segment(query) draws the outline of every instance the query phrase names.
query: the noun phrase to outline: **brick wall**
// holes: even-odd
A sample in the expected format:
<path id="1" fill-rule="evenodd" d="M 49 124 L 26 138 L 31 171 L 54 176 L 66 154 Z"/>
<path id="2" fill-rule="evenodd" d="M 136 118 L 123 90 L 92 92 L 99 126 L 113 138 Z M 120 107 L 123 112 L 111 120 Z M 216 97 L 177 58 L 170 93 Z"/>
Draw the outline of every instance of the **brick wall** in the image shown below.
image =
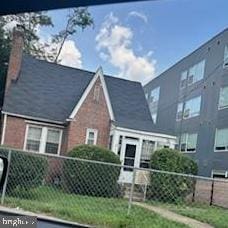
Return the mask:
<path id="1" fill-rule="evenodd" d="M 5 131 L 5 136 L 4 145 L 9 146 L 13 148 L 19 149 L 23 149 L 25 134 L 26 128 L 26 124 L 24 119 L 15 117 L 7 116 L 7 119 Z"/>
<path id="2" fill-rule="evenodd" d="M 109 141 L 110 123 L 110 119 L 108 109 L 105 98 L 103 90 L 101 84 L 100 79 L 98 79 L 80 108 L 73 121 L 70 122 L 63 130 L 62 142 L 61 147 L 61 155 L 65 155 L 67 151 L 71 150 L 74 146 L 81 144 L 85 144 L 86 136 L 86 132 L 87 128 L 98 129 L 97 141 L 97 145 L 107 147 Z M 7 116 L 7 120 L 5 132 L 5 136 L 4 145 L 19 149 L 23 149 L 26 129 L 26 124 L 25 119 L 9 116 Z M 98 101 L 94 100 L 94 90 L 95 86 L 100 86 L 100 92 Z M 41 126 L 45 126 L 45 124 L 40 123 Z"/>
<path id="3" fill-rule="evenodd" d="M 105 98 L 102 86 L 99 77 L 93 87 L 87 96 L 87 97 L 77 113 L 73 121 L 70 122 L 68 130 L 68 142 L 67 151 L 71 150 L 75 145 L 85 144 L 86 136 L 86 132 L 87 128 L 97 129 L 98 131 L 97 141 L 97 145 L 101 146 L 106 147 L 108 146 L 110 127 L 110 119 L 108 109 Z M 94 89 L 96 86 L 100 86 L 100 92 L 98 101 L 94 100 Z"/>

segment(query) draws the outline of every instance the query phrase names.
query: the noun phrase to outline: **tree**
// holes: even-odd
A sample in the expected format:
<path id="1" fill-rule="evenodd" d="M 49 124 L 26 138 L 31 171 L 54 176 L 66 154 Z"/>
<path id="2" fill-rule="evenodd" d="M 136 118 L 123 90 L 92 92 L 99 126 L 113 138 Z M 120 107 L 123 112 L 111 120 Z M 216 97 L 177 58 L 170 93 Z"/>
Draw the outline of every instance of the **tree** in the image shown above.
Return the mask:
<path id="1" fill-rule="evenodd" d="M 10 15 L 4 16 L 0 19 L 4 25 L 5 29 L 5 35 L 9 37 L 10 39 L 12 36 L 12 29 L 7 29 L 7 27 L 11 27 L 16 24 L 17 24 L 21 25 L 24 29 L 24 52 L 30 54 L 39 58 L 45 58 L 45 45 L 40 42 L 40 38 L 38 34 L 39 29 L 44 26 L 53 26 L 53 24 L 50 16 L 49 16 L 44 12 L 33 12 L 31 13 L 25 13 L 14 15 Z"/>
<path id="2" fill-rule="evenodd" d="M 5 33 L 3 28 L 3 24 L 0 22 L 0 58 L 0 107 L 2 106 L 4 93 L 5 78 L 8 65 L 8 61 L 10 52 L 10 41 L 9 37 L 5 36 Z"/>
<path id="3" fill-rule="evenodd" d="M 150 185 L 148 193 L 148 196 L 154 200 L 169 202 L 175 202 L 179 200 L 184 200 L 186 196 L 193 192 L 195 183 L 195 179 L 190 177 L 180 175 L 176 175 L 163 172 L 159 172 L 153 171 L 155 172 L 151 172 L 150 179 Z M 153 153 L 151 157 L 150 166 L 152 169 L 185 174 L 196 175 L 198 170 L 197 163 L 187 156 L 176 150 L 166 148 L 158 150 Z"/>
<path id="4" fill-rule="evenodd" d="M 65 28 L 58 33 L 58 34 L 53 36 L 53 40 L 52 41 L 53 43 L 57 43 L 59 47 L 56 54 L 54 61 L 57 63 L 59 61 L 59 57 L 62 50 L 64 44 L 68 37 L 73 35 L 77 32 L 78 28 L 81 28 L 83 30 L 87 27 L 93 25 L 93 19 L 92 19 L 90 14 L 87 9 L 88 8 L 76 8 L 69 10 L 67 17 L 68 19 Z"/>
<path id="5" fill-rule="evenodd" d="M 59 56 L 65 42 L 69 36 L 71 36 L 77 32 L 79 28 L 84 29 L 89 26 L 93 25 L 93 20 L 87 8 L 77 8 L 69 10 L 67 17 L 67 23 L 65 28 L 56 34 L 52 36 L 51 42 L 47 41 L 41 40 L 39 36 L 39 30 L 43 27 L 51 26 L 52 27 L 54 26 L 51 17 L 45 12 L 39 12 L 25 13 L 14 15 L 9 15 L 0 17 L 0 80 L 1 85 L 0 88 L 0 106 L 2 106 L 3 101 L 5 80 L 7 71 L 7 66 L 10 52 L 10 48 L 12 36 L 12 27 L 17 24 L 21 25 L 24 29 L 24 52 L 32 55 L 40 59 L 45 59 L 52 62 L 59 62 Z"/>

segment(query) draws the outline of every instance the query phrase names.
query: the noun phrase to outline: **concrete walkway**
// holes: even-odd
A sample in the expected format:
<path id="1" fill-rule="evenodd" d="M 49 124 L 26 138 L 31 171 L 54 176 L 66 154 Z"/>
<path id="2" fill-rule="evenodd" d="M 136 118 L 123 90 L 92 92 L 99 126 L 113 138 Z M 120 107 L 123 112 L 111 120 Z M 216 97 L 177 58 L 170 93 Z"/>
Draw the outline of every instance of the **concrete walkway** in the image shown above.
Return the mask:
<path id="1" fill-rule="evenodd" d="M 139 202 L 133 202 L 133 204 L 144 208 L 148 210 L 152 211 L 169 220 L 175 221 L 186 225 L 192 228 L 212 228 L 214 227 L 210 225 L 188 217 L 180 215 L 163 208 L 156 206 L 154 206 Z"/>

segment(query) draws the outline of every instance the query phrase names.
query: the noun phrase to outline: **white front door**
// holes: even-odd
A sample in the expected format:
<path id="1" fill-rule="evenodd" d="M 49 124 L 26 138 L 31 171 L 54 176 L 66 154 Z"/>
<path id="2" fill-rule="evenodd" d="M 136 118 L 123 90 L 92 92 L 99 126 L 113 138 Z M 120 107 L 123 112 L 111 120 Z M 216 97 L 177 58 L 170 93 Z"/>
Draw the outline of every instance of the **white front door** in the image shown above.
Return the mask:
<path id="1" fill-rule="evenodd" d="M 131 166 L 129 167 L 125 167 L 121 169 L 121 172 L 119 181 L 122 182 L 126 183 L 130 183 L 132 182 L 133 174 L 133 168 L 130 167 L 135 167 L 137 154 L 138 152 L 138 144 L 139 144 L 138 140 L 128 139 L 124 139 L 121 151 L 121 157 L 122 165 Z"/>

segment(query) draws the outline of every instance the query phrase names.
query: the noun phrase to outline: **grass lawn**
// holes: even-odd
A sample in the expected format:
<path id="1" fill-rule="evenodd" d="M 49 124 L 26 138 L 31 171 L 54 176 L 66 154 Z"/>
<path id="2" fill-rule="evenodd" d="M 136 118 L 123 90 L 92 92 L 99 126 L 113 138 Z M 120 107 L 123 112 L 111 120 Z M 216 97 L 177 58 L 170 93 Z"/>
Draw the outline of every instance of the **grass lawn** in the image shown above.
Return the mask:
<path id="1" fill-rule="evenodd" d="M 51 187 L 40 187 L 24 193 L 18 192 L 21 197 L 5 197 L 5 205 L 12 207 L 19 207 L 25 210 L 42 213 L 60 218 L 82 223 L 97 225 L 101 227 L 133 227 L 146 228 L 150 227 L 161 228 L 183 228 L 187 226 L 167 220 L 147 210 L 136 206 L 132 206 L 131 214 L 127 216 L 128 201 L 122 199 L 106 198 L 91 197 L 72 194 L 67 194 Z"/>
<path id="2" fill-rule="evenodd" d="M 188 205 L 182 204 L 178 205 L 170 204 L 165 204 L 157 203 L 157 202 L 152 204 L 157 205 L 159 205 L 179 214 L 193 218 L 202 222 L 208 223 L 217 228 L 227 228 L 228 226 L 228 209 L 219 208 L 219 207 L 200 204 L 194 204 Z"/>

